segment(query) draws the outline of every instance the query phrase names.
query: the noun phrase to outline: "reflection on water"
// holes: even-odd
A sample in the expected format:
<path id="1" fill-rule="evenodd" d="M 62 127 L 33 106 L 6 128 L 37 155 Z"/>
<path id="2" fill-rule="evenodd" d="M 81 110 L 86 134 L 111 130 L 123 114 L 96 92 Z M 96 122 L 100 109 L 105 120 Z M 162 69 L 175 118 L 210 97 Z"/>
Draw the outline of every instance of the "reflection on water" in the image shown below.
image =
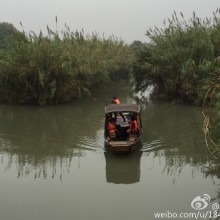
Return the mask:
<path id="1" fill-rule="evenodd" d="M 116 95 L 124 102 L 138 102 L 129 93 L 129 87 L 116 85 L 104 90 L 96 96 L 87 100 L 77 101 L 70 104 L 41 108 L 34 106 L 0 106 L 0 172 L 1 176 L 0 199 L 0 210 L 4 220 L 15 219 L 21 220 L 26 219 L 34 220 L 43 219 L 53 220 L 68 219 L 97 219 L 124 219 L 131 220 L 153 219 L 153 212 L 166 210 L 175 211 L 191 211 L 190 202 L 197 195 L 209 194 L 213 202 L 220 197 L 220 165 L 206 151 L 202 129 L 202 120 L 201 109 L 196 107 L 159 102 L 149 102 L 144 106 L 142 102 L 142 123 L 144 131 L 142 139 L 142 146 L 130 154 L 123 156 L 114 154 L 104 149 L 104 137 L 103 132 L 105 99 Z M 22 213 L 23 204 L 29 204 L 28 208 Z M 18 206 L 17 197 L 21 202 Z"/>
<path id="2" fill-rule="evenodd" d="M 105 152 L 106 166 L 106 180 L 108 183 L 123 184 L 129 184 L 136 183 L 140 181 L 140 161 L 142 153 L 142 152 L 137 150 L 132 153 L 134 154 L 122 155 L 116 155 L 110 152 Z"/>
<path id="3" fill-rule="evenodd" d="M 0 160 L 6 171 L 14 164 L 16 165 L 18 177 L 32 174 L 35 178 L 39 177 L 52 178 L 59 173 L 60 179 L 64 172 L 67 173 L 71 166 L 71 161 L 75 158 L 85 157 L 90 152 L 101 153 L 105 151 L 104 147 L 103 130 L 104 102 L 105 94 L 102 93 L 99 98 L 86 100 L 73 104 L 43 108 L 32 106 L 0 106 Z M 142 109 L 142 121 L 144 132 L 142 140 L 142 147 L 133 155 L 123 158 L 118 157 L 113 154 L 105 153 L 106 165 L 106 174 L 107 182 L 118 183 L 126 183 L 138 182 L 140 174 L 140 159 L 143 154 L 148 156 L 150 151 L 153 155 L 153 158 L 158 157 L 164 160 L 164 172 L 170 173 L 176 170 L 180 173 L 183 167 L 188 164 L 199 169 L 207 163 L 213 163 L 204 146 L 203 134 L 201 128 L 202 122 L 201 109 L 183 105 L 174 105 L 167 103 L 148 102 Z M 125 102 L 136 102 L 130 97 L 127 89 L 121 89 L 121 94 Z M 204 169 L 209 173 L 208 169 Z"/>
<path id="4" fill-rule="evenodd" d="M 198 108 L 182 105 L 172 105 L 168 103 L 150 103 L 147 107 L 143 114 L 145 128 L 145 132 L 146 136 L 144 138 L 142 152 L 153 152 L 154 156 L 165 158 L 165 162 L 167 167 L 181 167 L 188 164 L 193 165 L 191 166 L 201 165 L 212 159 L 209 154 L 208 154 L 204 143 L 204 139 L 202 129 L 202 121 L 201 110 Z"/>
<path id="5" fill-rule="evenodd" d="M 0 111 L 0 153 L 1 163 L 5 166 L 5 170 L 9 169 L 14 164 L 16 164 L 18 176 L 20 176 L 32 174 L 35 178 L 43 176 L 44 178 L 49 177 L 54 177 L 59 172 L 59 176 L 61 176 L 65 168 L 66 172 L 71 167 L 71 162 L 74 157 L 81 157 L 85 156 L 87 150 L 97 151 L 101 149 L 102 143 L 95 137 L 101 135 L 99 130 L 102 125 L 99 113 L 93 113 L 93 110 L 90 111 L 82 105 L 56 106 L 45 108 L 13 106 L 1 106 Z"/>

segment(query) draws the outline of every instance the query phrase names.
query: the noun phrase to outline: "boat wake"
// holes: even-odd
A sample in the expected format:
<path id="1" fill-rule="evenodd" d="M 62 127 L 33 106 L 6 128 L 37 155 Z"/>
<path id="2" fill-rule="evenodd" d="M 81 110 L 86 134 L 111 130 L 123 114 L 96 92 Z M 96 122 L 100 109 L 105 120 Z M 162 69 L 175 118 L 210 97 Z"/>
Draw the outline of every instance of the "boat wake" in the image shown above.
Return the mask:
<path id="1" fill-rule="evenodd" d="M 161 149 L 166 148 L 167 145 L 164 139 L 161 138 L 161 139 L 154 140 L 150 142 L 143 142 L 142 145 L 141 151 L 144 152 L 148 152 L 157 150 Z"/>

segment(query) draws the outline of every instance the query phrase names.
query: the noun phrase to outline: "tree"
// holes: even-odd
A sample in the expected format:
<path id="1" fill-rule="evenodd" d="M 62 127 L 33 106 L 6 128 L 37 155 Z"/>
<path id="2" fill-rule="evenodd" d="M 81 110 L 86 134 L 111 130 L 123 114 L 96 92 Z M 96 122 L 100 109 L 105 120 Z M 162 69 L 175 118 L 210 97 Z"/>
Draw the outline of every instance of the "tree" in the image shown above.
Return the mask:
<path id="1" fill-rule="evenodd" d="M 11 37 L 14 33 L 18 32 L 18 30 L 13 26 L 14 25 L 9 23 L 3 22 L 1 23 L 0 24 L 0 48 L 1 50 L 4 46 L 6 40 Z"/>

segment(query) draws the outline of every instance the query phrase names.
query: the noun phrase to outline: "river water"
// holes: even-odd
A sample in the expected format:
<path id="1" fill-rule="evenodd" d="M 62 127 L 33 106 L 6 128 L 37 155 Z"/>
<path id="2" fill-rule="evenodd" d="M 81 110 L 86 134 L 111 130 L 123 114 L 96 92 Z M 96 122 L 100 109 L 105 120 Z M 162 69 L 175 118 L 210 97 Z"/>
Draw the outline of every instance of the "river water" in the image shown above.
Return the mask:
<path id="1" fill-rule="evenodd" d="M 149 102 L 142 104 L 142 121 L 144 132 L 142 140 L 142 146 L 127 156 L 115 155 L 104 148 L 103 128 L 105 99 L 117 95 L 124 102 L 137 102 L 129 93 L 129 87 L 116 85 L 97 93 L 97 97 L 89 99 L 66 104 L 42 108 L 34 106 L 0 106 L 0 214 L 2 220 L 111 220 L 148 220 L 155 219 L 155 212 L 198 212 L 190 206 L 192 201 L 197 195 L 203 197 L 206 193 L 210 198 L 209 206 L 219 196 L 220 170 L 218 164 L 207 152 L 202 131 L 202 124 L 203 120 L 200 108 L 183 105 L 175 105 L 164 102 Z M 211 210 L 211 206 L 203 210 Z"/>

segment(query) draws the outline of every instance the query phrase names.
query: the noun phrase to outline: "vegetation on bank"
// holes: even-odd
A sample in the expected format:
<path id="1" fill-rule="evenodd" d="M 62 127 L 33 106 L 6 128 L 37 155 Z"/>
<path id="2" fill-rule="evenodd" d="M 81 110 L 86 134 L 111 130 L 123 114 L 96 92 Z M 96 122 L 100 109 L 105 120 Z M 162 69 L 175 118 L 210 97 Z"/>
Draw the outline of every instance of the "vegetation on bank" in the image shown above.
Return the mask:
<path id="1" fill-rule="evenodd" d="M 204 119 L 203 130 L 205 135 L 205 139 L 206 145 L 211 155 L 215 158 L 220 158 L 220 100 L 220 74 L 216 72 L 216 74 L 213 74 L 213 78 L 210 83 L 210 86 L 208 90 L 204 99 L 203 108 L 203 112 Z"/>
<path id="2" fill-rule="evenodd" d="M 4 46 L 4 45 L 9 37 L 10 37 L 15 33 L 19 31 L 12 25 L 12 24 L 4 22 L 3 22 L 1 23 L 0 24 L 0 48 L 1 50 Z"/>
<path id="3" fill-rule="evenodd" d="M 158 29 L 160 28 L 149 29 L 146 34 L 149 38 L 150 42 L 137 51 L 135 60 L 133 64 L 134 81 L 137 90 L 144 90 L 150 85 L 154 85 L 154 90 L 152 95 L 155 97 L 195 104 L 202 104 L 207 91 L 213 78 L 219 74 L 220 66 L 220 22 L 219 18 L 220 10 L 218 9 L 213 15 L 211 19 L 207 18 L 203 20 L 197 17 L 194 12 L 192 19 L 186 20 L 181 12 L 179 16 L 174 12 L 171 19 L 164 20 L 164 28 Z"/>
<path id="4" fill-rule="evenodd" d="M 121 41 L 114 38 L 105 39 L 100 37 L 96 34 L 86 35 L 83 30 L 73 32 L 66 26 L 64 31 L 60 33 L 54 31 L 47 27 L 48 35 L 44 36 L 41 32 L 38 36 L 33 31 L 28 34 L 19 32 L 14 33 L 12 37 L 4 45 L 3 50 L 0 50 L 0 103 L 36 104 L 43 105 L 54 104 L 91 94 L 94 89 L 99 85 L 107 80 L 116 80 L 117 77 L 127 77 L 129 73 L 128 66 L 128 62 L 130 62 L 130 54 L 128 46 Z"/>
<path id="5" fill-rule="evenodd" d="M 170 19 L 164 21 L 164 27 L 160 29 L 156 27 L 148 30 L 146 34 L 150 38 L 150 43 L 146 44 L 136 51 L 136 55 L 133 64 L 133 74 L 135 87 L 137 91 L 144 90 L 150 85 L 154 86 L 152 97 L 162 99 L 171 100 L 198 105 L 203 105 L 204 123 L 203 129 L 204 129 L 206 144 L 210 153 L 215 157 L 220 157 L 220 146 L 219 148 L 220 139 L 220 75 L 220 8 L 213 12 L 213 18 L 207 18 L 203 20 L 197 17 L 194 13 L 190 20 L 186 20 L 181 12 L 178 16 L 175 11 Z"/>

